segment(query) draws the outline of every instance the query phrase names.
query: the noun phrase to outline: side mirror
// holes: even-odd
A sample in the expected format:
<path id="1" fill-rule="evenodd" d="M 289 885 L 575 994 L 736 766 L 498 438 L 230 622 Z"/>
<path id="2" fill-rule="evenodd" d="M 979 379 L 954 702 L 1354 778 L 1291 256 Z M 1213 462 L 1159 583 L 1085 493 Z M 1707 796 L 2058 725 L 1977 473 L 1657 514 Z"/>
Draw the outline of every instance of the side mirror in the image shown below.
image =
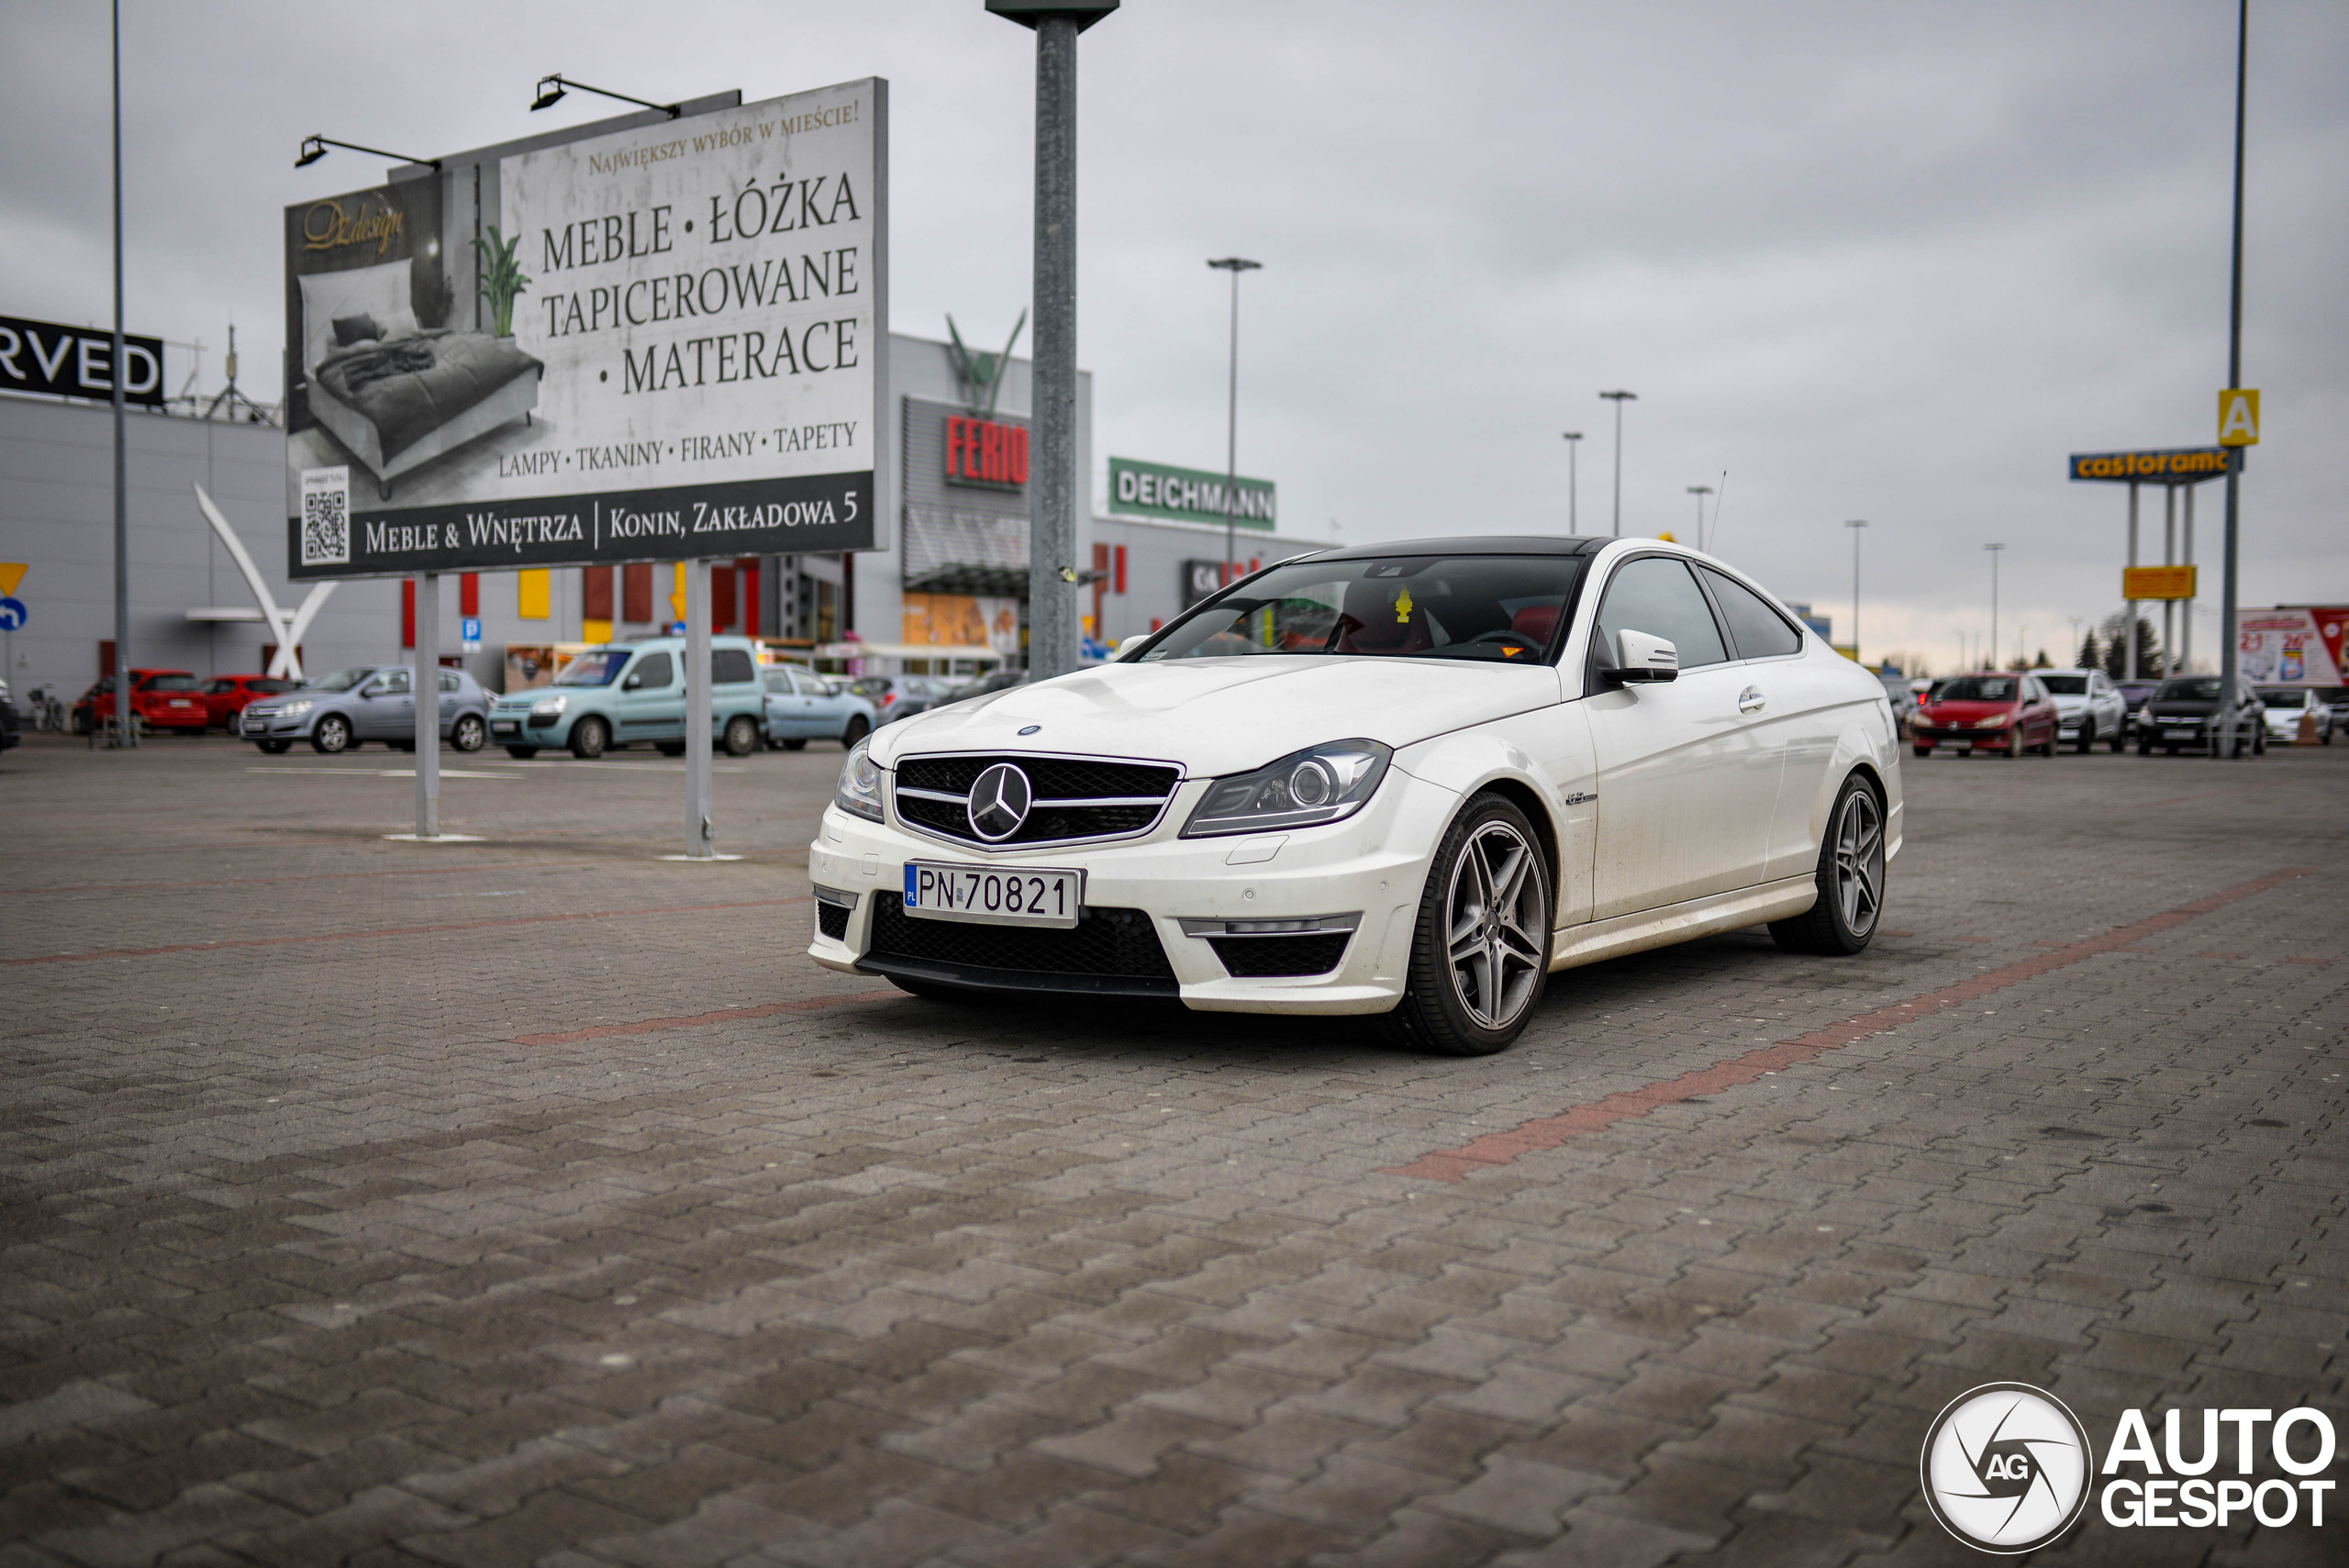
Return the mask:
<path id="1" fill-rule="evenodd" d="M 1679 669 L 1676 649 L 1670 641 L 1628 628 L 1618 634 L 1618 657 L 1615 668 L 1601 673 L 1610 681 L 1622 684 L 1668 683 L 1675 680 Z"/>
<path id="2" fill-rule="evenodd" d="M 640 673 L 632 673 L 625 677 L 622 684 L 624 690 L 633 690 L 640 689 L 644 683 Z"/>

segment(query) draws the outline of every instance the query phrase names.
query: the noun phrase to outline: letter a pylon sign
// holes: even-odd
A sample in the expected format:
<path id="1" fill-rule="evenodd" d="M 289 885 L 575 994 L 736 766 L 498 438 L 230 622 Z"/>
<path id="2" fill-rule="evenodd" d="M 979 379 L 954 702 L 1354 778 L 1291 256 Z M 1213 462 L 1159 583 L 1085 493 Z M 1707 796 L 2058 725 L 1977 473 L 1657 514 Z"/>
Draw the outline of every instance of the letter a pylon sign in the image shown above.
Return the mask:
<path id="1" fill-rule="evenodd" d="M 2218 444 L 2223 447 L 2243 447 L 2258 444 L 2260 439 L 2260 392 L 2256 389 L 2232 388 L 2220 393 Z"/>

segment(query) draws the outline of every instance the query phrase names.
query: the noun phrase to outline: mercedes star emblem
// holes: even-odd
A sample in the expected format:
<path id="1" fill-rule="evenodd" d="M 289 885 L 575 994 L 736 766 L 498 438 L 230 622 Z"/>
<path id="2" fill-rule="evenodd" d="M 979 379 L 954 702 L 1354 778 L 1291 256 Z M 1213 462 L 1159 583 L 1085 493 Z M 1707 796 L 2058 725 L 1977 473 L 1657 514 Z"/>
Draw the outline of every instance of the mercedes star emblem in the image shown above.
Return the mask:
<path id="1" fill-rule="evenodd" d="M 966 806 L 966 816 L 974 831 L 983 840 L 997 843 L 1017 832 L 1028 817 L 1033 798 L 1030 781 L 1021 769 L 1009 763 L 996 763 L 986 768 L 973 784 Z"/>

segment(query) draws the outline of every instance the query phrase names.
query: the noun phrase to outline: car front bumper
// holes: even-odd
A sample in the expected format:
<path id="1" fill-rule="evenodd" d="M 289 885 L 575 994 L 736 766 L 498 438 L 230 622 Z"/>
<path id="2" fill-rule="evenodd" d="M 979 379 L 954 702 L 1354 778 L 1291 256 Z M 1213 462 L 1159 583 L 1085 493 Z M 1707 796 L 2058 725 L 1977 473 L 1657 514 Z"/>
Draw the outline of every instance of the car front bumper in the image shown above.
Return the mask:
<path id="1" fill-rule="evenodd" d="M 1368 808 L 1343 822 L 1276 833 L 1185 840 L 1176 836 L 1210 781 L 1186 780 L 1154 829 L 1139 839 L 994 853 L 828 808 L 808 856 L 812 882 L 852 898 L 841 935 L 818 934 L 807 951 L 818 963 L 843 973 L 879 973 L 863 962 L 871 949 L 879 899 L 901 896 L 908 860 L 1005 870 L 1025 865 L 1082 871 L 1087 910 L 1135 909 L 1149 919 L 1184 1005 L 1198 1010 L 1332 1015 L 1373 1014 L 1389 1010 L 1402 994 L 1415 920 L 1433 850 L 1461 803 L 1459 795 L 1392 768 Z M 1356 923 L 1333 969 L 1313 975 L 1260 977 L 1232 975 L 1208 936 L 1190 934 L 1216 922 L 1293 921 L 1352 917 Z M 1119 994 L 1118 987 L 1079 983 L 1058 987 L 1005 969 L 993 983 L 983 973 L 925 977 L 1006 988 Z M 972 929 L 896 917 L 907 925 Z"/>

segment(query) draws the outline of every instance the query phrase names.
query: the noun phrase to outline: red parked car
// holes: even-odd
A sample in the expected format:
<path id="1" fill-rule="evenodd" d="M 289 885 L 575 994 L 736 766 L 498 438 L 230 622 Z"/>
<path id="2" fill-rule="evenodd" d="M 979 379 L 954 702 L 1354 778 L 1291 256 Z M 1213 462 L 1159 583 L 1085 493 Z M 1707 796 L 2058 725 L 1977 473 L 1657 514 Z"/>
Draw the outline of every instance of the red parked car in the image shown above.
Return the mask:
<path id="1" fill-rule="evenodd" d="M 289 679 L 254 674 L 216 676 L 203 683 L 202 694 L 209 724 L 235 732 L 241 710 L 258 696 L 280 695 L 296 689 L 301 683 Z"/>
<path id="2" fill-rule="evenodd" d="M 1964 754 L 1978 749 L 2018 758 L 2028 750 L 2054 757 L 2061 717 L 2053 697 L 2037 677 L 2026 673 L 1982 673 L 1944 678 L 1936 682 L 1920 702 L 1909 725 L 1914 755 L 1924 757 L 1943 747 Z"/>
<path id="3" fill-rule="evenodd" d="M 150 729 L 168 729 L 200 735 L 209 725 L 201 679 L 184 670 L 144 669 L 133 667 L 130 696 L 133 714 Z M 114 712 L 113 676 L 103 677 L 78 700 L 72 710 L 72 727 L 76 734 L 91 734 L 95 709 L 101 723 L 112 723 Z"/>

